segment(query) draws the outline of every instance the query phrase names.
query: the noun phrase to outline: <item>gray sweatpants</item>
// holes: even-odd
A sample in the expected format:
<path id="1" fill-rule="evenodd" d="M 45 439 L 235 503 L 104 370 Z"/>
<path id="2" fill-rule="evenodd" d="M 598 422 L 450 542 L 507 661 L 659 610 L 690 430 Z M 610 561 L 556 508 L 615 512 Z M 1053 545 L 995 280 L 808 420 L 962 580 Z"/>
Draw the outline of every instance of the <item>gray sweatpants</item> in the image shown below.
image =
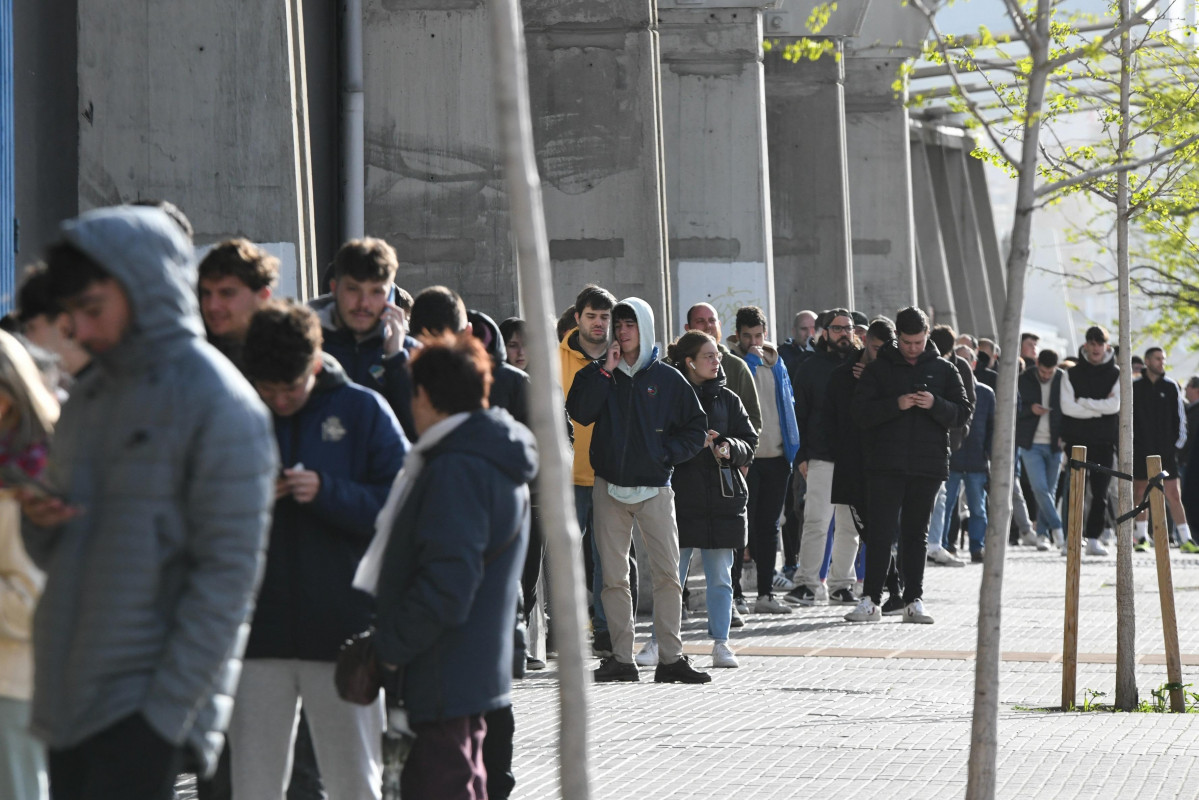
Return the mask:
<path id="1" fill-rule="evenodd" d="M 336 694 L 333 663 L 280 659 L 247 659 L 244 664 L 230 726 L 231 770 L 233 797 L 260 800 L 283 800 L 292 769 L 292 757 L 301 701 L 306 712 L 320 774 L 330 800 L 379 800 L 381 796 L 381 739 L 384 723 L 382 700 L 367 708 L 345 702 Z"/>

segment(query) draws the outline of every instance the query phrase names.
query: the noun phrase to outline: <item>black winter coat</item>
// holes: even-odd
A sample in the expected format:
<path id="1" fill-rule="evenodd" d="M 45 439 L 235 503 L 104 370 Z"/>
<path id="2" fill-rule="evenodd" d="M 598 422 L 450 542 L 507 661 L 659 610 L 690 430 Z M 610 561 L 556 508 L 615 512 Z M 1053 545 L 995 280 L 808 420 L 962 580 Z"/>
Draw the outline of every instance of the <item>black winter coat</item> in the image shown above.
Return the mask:
<path id="1" fill-rule="evenodd" d="M 832 461 L 833 455 L 830 431 L 826 420 L 827 408 L 825 397 L 829 379 L 834 370 L 846 362 L 849 356 L 844 357 L 828 348 L 823 340 L 817 347 L 796 369 L 792 381 L 794 391 L 796 420 L 799 433 L 800 448 L 796 458 L 797 463 L 814 459 L 822 461 Z"/>
<path id="2" fill-rule="evenodd" d="M 931 341 L 913 366 L 904 359 L 896 341 L 892 340 L 880 348 L 877 359 L 865 368 L 854 393 L 852 411 L 866 443 L 866 468 L 869 473 L 925 476 L 943 480 L 947 478 L 950 449 L 949 428 L 967 424 L 973 410 L 956 367 L 941 357 Z M 914 392 L 916 385 L 923 383 L 934 396 L 933 407 L 927 410 L 916 407 L 900 411 L 897 400 L 902 395 Z"/>
<path id="3" fill-rule="evenodd" d="M 854 374 L 854 366 L 860 361 L 862 354 L 860 350 L 850 361 L 834 370 L 829 379 L 825 402 L 825 419 L 834 467 L 830 502 L 862 508 L 866 500 L 864 448 L 861 429 L 854 423 L 851 408 L 858 379 Z"/>
<path id="4" fill-rule="evenodd" d="M 1036 365 L 1022 372 L 1018 380 L 1018 411 L 1016 425 L 1016 443 L 1018 447 L 1028 449 L 1032 447 L 1037 427 L 1041 418 L 1031 411 L 1032 404 L 1042 404 L 1042 390 Z M 1060 405 L 1061 382 L 1065 377 L 1065 372 L 1057 368 L 1051 382 L 1048 406 L 1049 407 L 1050 445 L 1052 451 L 1058 452 L 1063 417 Z"/>
<path id="5" fill-rule="evenodd" d="M 1186 427 L 1187 417 L 1184 390 L 1173 378 L 1164 375 L 1155 382 L 1144 376 L 1133 383 L 1133 444 L 1135 464 L 1143 464 L 1148 455 L 1160 455 L 1168 461 L 1169 457 L 1180 445 L 1184 444 L 1190 432 Z"/>
<path id="6" fill-rule="evenodd" d="M 677 466 L 672 478 L 680 548 L 693 547 L 707 549 L 731 548 L 739 550 L 745 546 L 747 537 L 747 486 L 739 467 L 751 464 L 758 441 L 758 437 L 738 396 L 727 387 L 723 369 L 716 378 L 698 386 L 692 385 L 707 416 L 707 427 L 721 434 L 716 444 L 727 442 L 730 447 L 730 458 L 720 463 L 730 467 L 735 484 L 735 497 L 727 498 L 722 495 L 719 465 L 710 448 L 704 448 L 691 459 Z"/>

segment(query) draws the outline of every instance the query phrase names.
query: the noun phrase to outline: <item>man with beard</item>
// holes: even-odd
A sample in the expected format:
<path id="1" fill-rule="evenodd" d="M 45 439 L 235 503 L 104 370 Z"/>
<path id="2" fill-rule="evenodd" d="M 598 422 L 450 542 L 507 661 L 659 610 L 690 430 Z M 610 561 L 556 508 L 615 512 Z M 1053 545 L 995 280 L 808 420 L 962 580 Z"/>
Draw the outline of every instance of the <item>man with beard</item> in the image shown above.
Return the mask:
<path id="1" fill-rule="evenodd" d="M 1148 484 L 1147 456 L 1160 454 L 1163 470 L 1169 475 L 1164 482 L 1164 494 L 1177 532 L 1181 550 L 1188 553 L 1199 553 L 1199 548 L 1192 540 L 1185 510 L 1181 500 L 1176 454 L 1193 432 L 1188 430 L 1184 390 L 1176 381 L 1165 374 L 1166 358 L 1161 347 L 1150 347 L 1144 354 L 1145 369 L 1142 378 L 1133 384 L 1134 482 L 1134 498 L 1142 497 Z M 1147 510 L 1138 515 L 1135 525 L 1135 549 L 1143 551 L 1149 548 L 1148 515 Z"/>
<path id="2" fill-rule="evenodd" d="M 813 605 L 822 600 L 825 593 L 819 578 L 830 520 L 835 519 L 832 558 L 828 580 L 827 596 L 830 603 L 853 605 L 856 601 L 852 590 L 855 582 L 854 562 L 858 547 L 858 534 L 847 506 L 834 506 L 831 499 L 834 466 L 832 441 L 827 423 L 825 401 L 828 384 L 833 371 L 858 354 L 859 348 L 853 334 L 854 324 L 851 312 L 842 307 L 824 313 L 826 336 L 816 346 L 816 351 L 798 367 L 794 386 L 796 423 L 799 433 L 800 448 L 796 459 L 799 470 L 807 482 L 803 530 L 800 547 L 797 585 L 784 597 L 788 602 L 799 605 Z"/>

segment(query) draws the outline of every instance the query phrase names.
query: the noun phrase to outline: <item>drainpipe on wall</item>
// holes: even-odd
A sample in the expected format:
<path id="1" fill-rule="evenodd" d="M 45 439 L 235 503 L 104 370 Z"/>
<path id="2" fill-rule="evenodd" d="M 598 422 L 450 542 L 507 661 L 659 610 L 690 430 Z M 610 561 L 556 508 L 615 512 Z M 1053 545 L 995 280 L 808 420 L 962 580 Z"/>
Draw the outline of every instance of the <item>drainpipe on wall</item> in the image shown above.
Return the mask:
<path id="1" fill-rule="evenodd" d="M 364 210 L 365 169 L 364 158 L 364 109 L 362 11 L 361 0 L 345 0 L 342 9 L 341 74 L 342 99 L 341 116 L 341 191 L 342 210 L 341 241 L 363 237 L 365 233 Z"/>
<path id="2" fill-rule="evenodd" d="M 15 288 L 15 260 L 17 244 L 16 237 L 14 172 L 14 111 L 13 92 L 14 72 L 12 27 L 13 23 L 12 0 L 0 0 L 0 313 L 6 313 L 13 308 Z"/>

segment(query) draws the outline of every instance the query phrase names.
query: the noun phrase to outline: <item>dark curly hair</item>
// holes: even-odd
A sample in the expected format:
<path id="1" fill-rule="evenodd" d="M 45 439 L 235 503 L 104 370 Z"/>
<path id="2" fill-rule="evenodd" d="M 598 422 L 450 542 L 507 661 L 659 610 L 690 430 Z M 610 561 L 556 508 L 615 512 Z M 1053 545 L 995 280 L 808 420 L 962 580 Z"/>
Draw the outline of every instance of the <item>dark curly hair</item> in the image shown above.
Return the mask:
<path id="1" fill-rule="evenodd" d="M 218 243 L 208 252 L 198 266 L 198 280 L 215 279 L 232 276 L 247 286 L 251 291 L 256 292 L 268 287 L 273 287 L 277 282 L 280 263 L 278 259 L 262 248 L 245 238 L 233 238 Z"/>
<path id="2" fill-rule="evenodd" d="M 342 245 L 336 254 L 332 263 L 332 277 L 337 280 L 347 275 L 357 281 L 383 281 L 389 283 L 394 281 L 398 266 L 398 257 L 393 247 L 382 239 L 367 237 L 348 241 Z"/>
<path id="3" fill-rule="evenodd" d="M 310 308 L 288 301 L 274 300 L 266 303 L 253 315 L 247 332 L 243 353 L 245 371 L 250 380 L 258 382 L 283 383 L 295 382 L 311 369 L 321 349 L 322 335 L 320 323 L 316 314 Z"/>
<path id="4" fill-rule="evenodd" d="M 412 379 L 414 389 L 423 388 L 434 408 L 441 413 L 450 414 L 480 410 L 488 407 L 488 396 L 492 381 L 492 362 L 481 342 L 473 337 L 465 337 L 452 346 L 437 345 L 425 347 L 418 351 L 412 362 Z"/>

